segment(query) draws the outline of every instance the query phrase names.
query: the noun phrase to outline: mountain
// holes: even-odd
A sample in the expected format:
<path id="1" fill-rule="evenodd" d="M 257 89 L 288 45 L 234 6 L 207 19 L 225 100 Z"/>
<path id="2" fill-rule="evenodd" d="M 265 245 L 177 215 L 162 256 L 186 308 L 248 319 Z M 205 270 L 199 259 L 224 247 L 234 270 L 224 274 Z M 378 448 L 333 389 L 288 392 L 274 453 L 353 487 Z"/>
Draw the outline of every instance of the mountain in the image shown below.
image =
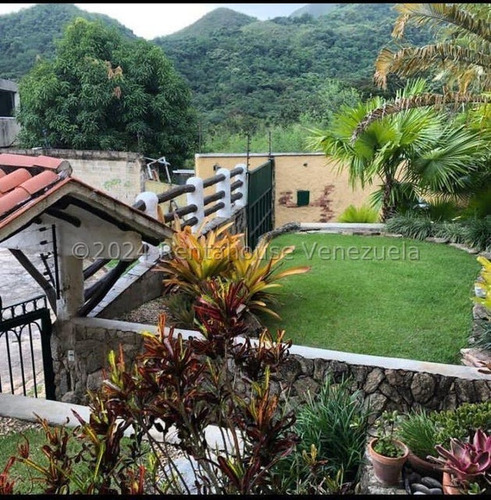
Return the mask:
<path id="1" fill-rule="evenodd" d="M 339 82 L 343 88 L 355 87 L 365 95 L 381 92 L 372 85 L 373 65 L 379 50 L 391 41 L 391 32 L 397 13 L 393 8 L 394 4 L 309 4 L 290 12 L 290 16 L 281 16 L 262 21 L 257 18 L 223 6 L 207 14 L 193 24 L 171 35 L 154 39 L 153 43 L 162 48 L 169 59 L 188 82 L 194 94 L 194 103 L 200 115 L 203 126 L 223 125 L 233 132 L 252 130 L 261 123 L 269 125 L 297 123 L 305 116 L 319 116 L 320 102 L 329 107 L 331 101 L 326 97 Z M 38 56 L 51 57 L 54 53 L 54 40 L 62 35 L 64 27 L 75 18 L 99 19 L 130 37 L 136 37 L 131 31 L 110 17 L 86 12 L 71 4 L 39 4 L 12 14 L 0 16 L 0 78 L 17 80 L 29 71 Z M 430 40 L 428 32 L 414 28 L 408 30 L 407 40 L 418 45 Z M 337 80 L 335 86 L 331 85 L 330 80 Z M 278 8 L 270 12 L 283 12 Z"/>
<path id="2" fill-rule="evenodd" d="M 309 4 L 302 7 L 292 12 L 288 17 L 299 17 L 303 15 L 310 15 L 315 18 L 320 16 L 327 15 L 342 5 L 343 4 L 336 4 Z"/>
<path id="3" fill-rule="evenodd" d="M 15 13 L 0 16 L 0 78 L 16 80 L 29 71 L 38 56 L 51 57 L 54 52 L 54 40 L 61 37 L 65 26 L 76 17 L 81 17 L 91 20 L 100 20 L 106 24 L 117 29 L 128 37 L 135 37 L 133 32 L 115 20 L 106 15 L 89 13 L 80 9 L 74 5 L 68 4 L 39 4 Z"/>
<path id="4" fill-rule="evenodd" d="M 257 20 L 256 18 L 238 12 L 228 8 L 220 7 L 206 14 L 196 22 L 185 28 L 168 36 L 167 39 L 180 39 L 190 37 L 204 37 L 211 36 L 216 30 L 233 30 L 238 29 Z"/>
<path id="5" fill-rule="evenodd" d="M 397 13 L 393 8 L 394 4 L 320 4 L 332 8 L 327 15 L 278 17 L 263 22 L 226 11 L 226 15 L 237 22 L 227 24 L 215 10 L 206 16 L 206 26 L 214 29 L 207 29 L 205 35 L 200 21 L 180 32 L 169 36 L 157 38 L 153 41 L 161 47 L 180 73 L 186 78 L 195 95 L 194 101 L 206 124 L 225 124 L 232 130 L 242 130 L 260 122 L 274 124 L 298 122 L 303 114 L 315 112 L 319 105 L 319 95 L 329 79 L 337 79 L 347 86 L 351 86 L 363 91 L 364 95 L 380 91 L 373 86 L 374 62 L 381 48 L 391 42 L 391 33 Z M 430 39 L 428 34 L 420 30 L 408 29 L 408 40 L 418 44 Z M 319 12 L 316 5 L 309 5 L 304 13 Z"/>
<path id="6" fill-rule="evenodd" d="M 250 4 L 223 4 L 223 6 L 259 19 L 261 20 L 265 20 L 277 17 L 287 17 L 294 11 L 306 5 L 306 4 L 279 3 L 271 4 L 263 4 L 254 3 Z"/>

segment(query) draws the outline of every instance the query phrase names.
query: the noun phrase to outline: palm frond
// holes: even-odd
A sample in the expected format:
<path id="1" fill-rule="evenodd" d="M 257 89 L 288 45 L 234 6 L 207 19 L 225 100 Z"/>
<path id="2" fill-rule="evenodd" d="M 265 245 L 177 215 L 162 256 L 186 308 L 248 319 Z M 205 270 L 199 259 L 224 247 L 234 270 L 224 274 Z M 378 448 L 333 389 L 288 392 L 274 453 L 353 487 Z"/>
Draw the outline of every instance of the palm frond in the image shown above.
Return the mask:
<path id="1" fill-rule="evenodd" d="M 477 36 L 491 43 L 491 25 L 489 21 L 489 14 L 487 20 L 475 14 L 480 14 L 480 9 L 474 9 L 473 5 L 465 4 L 427 3 L 415 4 L 406 3 L 402 4 L 396 4 L 396 10 L 401 14 L 396 21 L 393 31 L 394 38 L 401 38 L 404 34 L 406 25 L 410 23 L 419 26 L 429 25 L 434 27 L 442 23 L 446 23 L 456 28 L 459 32 Z"/>
<path id="2" fill-rule="evenodd" d="M 469 48 L 457 46 L 450 42 L 446 42 L 420 47 L 408 47 L 395 52 L 387 48 L 381 50 L 375 63 L 374 81 L 380 86 L 386 89 L 387 77 L 390 72 L 397 73 L 403 76 L 411 76 L 427 70 L 437 68 L 448 69 L 449 64 L 458 81 L 460 75 L 469 74 L 469 68 L 474 68 L 472 74 L 476 80 L 480 77 L 482 88 L 491 88 L 491 56 Z"/>
<path id="3" fill-rule="evenodd" d="M 391 102 L 387 102 L 378 108 L 372 110 L 360 121 L 358 125 L 353 131 L 351 138 L 351 143 L 354 143 L 358 138 L 372 123 L 389 115 L 400 113 L 402 111 L 415 108 L 432 107 L 439 109 L 452 104 L 456 107 L 462 104 L 479 103 L 488 104 L 490 100 L 490 96 L 455 92 L 449 92 L 445 94 L 425 93 L 406 98 L 402 98 Z"/>

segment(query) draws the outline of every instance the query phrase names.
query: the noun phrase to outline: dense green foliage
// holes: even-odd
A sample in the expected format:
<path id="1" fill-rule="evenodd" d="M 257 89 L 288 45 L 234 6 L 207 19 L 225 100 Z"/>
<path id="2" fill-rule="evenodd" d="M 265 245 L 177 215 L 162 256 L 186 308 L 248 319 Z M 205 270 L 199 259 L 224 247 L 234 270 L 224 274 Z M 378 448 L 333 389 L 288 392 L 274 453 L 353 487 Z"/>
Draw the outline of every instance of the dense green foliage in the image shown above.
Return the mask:
<path id="1" fill-rule="evenodd" d="M 106 28 L 101 22 L 91 22 L 78 18 L 68 26 L 62 39 L 58 42 L 55 60 L 40 60 L 26 77 L 21 80 L 19 87 L 21 106 L 18 119 L 22 127 L 20 139 L 23 146 L 30 147 L 47 145 L 51 147 L 82 149 L 99 149 L 141 152 L 149 156 L 165 154 L 172 162 L 181 162 L 192 149 L 196 136 L 195 117 L 190 107 L 190 94 L 189 89 L 160 49 L 151 43 L 142 40 L 128 41 L 114 29 Z"/>
<path id="2" fill-rule="evenodd" d="M 480 267 L 474 256 L 448 246 L 402 238 L 393 238 L 302 233 L 281 235 L 272 241 L 270 248 L 295 245 L 295 250 L 287 259 L 287 266 L 310 265 L 312 270 L 305 275 L 286 277 L 278 297 L 283 305 L 277 309 L 282 321 L 267 320 L 269 328 L 285 328 L 294 344 L 367 354 L 446 363 L 460 363 L 460 349 L 467 346 L 472 317 L 471 291 Z"/>
<path id="3" fill-rule="evenodd" d="M 455 194 L 468 186 L 470 174 L 481 170 L 488 150 L 487 133 L 481 133 L 455 121 L 453 117 L 433 107 L 421 107 L 411 108 L 388 114 L 372 122 L 355 135 L 366 116 L 375 109 L 383 109 L 386 102 L 382 97 L 376 97 L 351 107 L 345 106 L 335 116 L 330 126 L 325 130 L 317 130 L 313 140 L 326 154 L 339 162 L 340 167 L 348 170 L 352 184 L 359 182 L 362 187 L 376 182 L 381 187 L 373 194 L 372 203 L 382 206 L 382 221 L 386 220 L 402 207 L 414 205 L 423 196 L 435 193 Z M 407 81 L 407 85 L 395 95 L 400 101 L 427 92 L 427 86 L 424 80 Z"/>
<path id="4" fill-rule="evenodd" d="M 246 25 L 244 15 L 230 13 L 224 18 L 223 9 L 211 12 L 192 26 L 173 35 L 156 39 L 155 43 L 161 46 L 180 72 L 186 77 L 195 94 L 196 107 L 203 113 L 204 126 L 224 123 L 231 132 L 251 131 L 261 122 L 266 125 L 296 123 L 303 114 L 311 115 L 315 118 L 328 107 L 318 104 L 326 79 L 337 79 L 346 87 L 356 87 L 367 94 L 378 91 L 372 86 L 373 62 L 382 46 L 390 41 L 391 26 L 396 17 L 391 4 L 340 4 L 326 15 L 315 18 L 309 15 L 297 17 L 280 17 L 265 21 L 252 20 Z M 427 37 L 426 32 L 413 30 L 407 37 L 422 43 Z M 238 16 L 236 23 L 230 21 Z"/>
<path id="5" fill-rule="evenodd" d="M 443 238 L 453 243 L 464 243 L 471 247 L 484 251 L 491 249 L 491 215 L 481 218 L 476 217 L 460 218 L 454 221 L 437 222 L 428 215 L 412 211 L 406 213 L 397 215 L 387 221 L 386 230 L 392 233 L 401 234 L 406 237 L 422 240 L 429 237 L 434 237 Z"/>
<path id="6" fill-rule="evenodd" d="M 359 479 L 360 467 L 363 462 L 365 452 L 369 426 L 369 411 L 363 404 L 360 392 L 351 390 L 351 379 L 345 379 L 337 382 L 329 375 L 317 395 L 308 394 L 306 403 L 298 408 L 295 430 L 300 439 L 294 453 L 279 463 L 277 467 L 283 482 L 282 487 L 292 494 L 304 494 L 313 493 L 309 489 L 314 482 L 326 483 L 326 477 L 334 481 L 340 470 L 342 475 L 337 481 L 342 484 L 355 482 Z"/>
<path id="7" fill-rule="evenodd" d="M 55 39 L 61 38 L 64 28 L 77 17 L 82 17 L 88 20 L 99 20 L 106 25 L 114 27 L 121 33 L 130 38 L 135 38 L 135 34 L 115 20 L 105 15 L 89 13 L 69 4 L 38 4 L 30 8 L 21 10 L 15 13 L 0 16 L 0 78 L 16 80 L 25 75 L 32 67 L 38 57 L 53 57 L 55 50 Z"/>
<path id="8" fill-rule="evenodd" d="M 352 104 L 356 95 L 382 94 L 390 97 L 401 83 L 399 79 L 391 79 L 388 91 L 381 91 L 372 84 L 373 63 L 378 52 L 390 39 L 391 26 L 397 15 L 392 4 L 329 4 L 326 12 L 313 4 L 289 17 L 278 17 L 264 22 L 226 8 L 214 10 L 192 25 L 174 34 L 154 40 L 188 82 L 193 92 L 193 102 L 199 113 L 201 128 L 199 135 L 199 152 L 216 151 L 243 152 L 247 146 L 246 133 L 251 134 L 251 150 L 264 152 L 269 147 L 268 132 L 272 130 L 272 149 L 276 151 L 311 151 L 305 143 L 306 129 L 316 126 L 325 126 L 341 104 Z M 18 13 L 0 17 L 0 77 L 17 80 L 30 70 L 39 56 L 51 60 L 56 50 L 52 39 L 61 37 L 65 26 L 76 17 L 101 20 L 106 24 L 113 24 L 123 35 L 134 36 L 130 31 L 108 17 L 87 13 L 72 5 L 45 4 L 22 10 Z M 426 31 L 411 29 L 406 37 L 414 43 L 422 43 L 429 38 Z"/>

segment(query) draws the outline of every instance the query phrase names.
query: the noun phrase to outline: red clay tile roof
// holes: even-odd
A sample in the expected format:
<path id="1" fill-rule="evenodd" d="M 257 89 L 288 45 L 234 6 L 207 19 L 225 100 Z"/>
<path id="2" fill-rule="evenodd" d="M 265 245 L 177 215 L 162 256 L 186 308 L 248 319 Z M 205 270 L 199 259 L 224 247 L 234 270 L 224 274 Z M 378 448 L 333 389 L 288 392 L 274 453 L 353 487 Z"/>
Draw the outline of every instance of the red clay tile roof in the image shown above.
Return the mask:
<path id="1" fill-rule="evenodd" d="M 21 226 L 37 214 L 43 212 L 49 205 L 66 196 L 81 196 L 96 210 L 110 211 L 115 221 L 119 221 L 128 229 L 135 230 L 155 241 L 161 241 L 163 237 L 169 237 L 174 231 L 152 217 L 75 178 L 70 177 L 72 170 L 70 164 L 65 160 L 44 156 L 30 156 L 14 154 L 0 154 L 0 233 L 9 227 L 10 231 L 15 231 L 14 226 Z"/>
<path id="2" fill-rule="evenodd" d="M 62 170 L 67 164 L 64 160 L 43 156 L 38 157 L 12 154 L 0 154 L 0 220 L 24 204 L 29 200 L 38 196 L 46 192 L 55 184 L 67 176 L 65 171 Z"/>

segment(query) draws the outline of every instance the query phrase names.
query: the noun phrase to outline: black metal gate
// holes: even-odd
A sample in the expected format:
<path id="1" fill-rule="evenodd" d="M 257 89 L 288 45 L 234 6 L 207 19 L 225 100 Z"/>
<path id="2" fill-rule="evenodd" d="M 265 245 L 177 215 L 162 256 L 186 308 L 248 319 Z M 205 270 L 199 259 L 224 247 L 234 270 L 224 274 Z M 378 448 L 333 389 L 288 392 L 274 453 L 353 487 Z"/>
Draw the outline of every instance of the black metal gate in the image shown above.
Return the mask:
<path id="1" fill-rule="evenodd" d="M 247 224 L 248 228 L 247 235 L 247 246 L 254 249 L 261 235 L 273 229 L 274 219 L 273 175 L 274 171 L 274 158 L 270 160 L 251 171 L 248 172 L 248 189 L 247 212 Z"/>
<path id="2" fill-rule="evenodd" d="M 54 375 L 50 341 L 52 330 L 50 314 L 45 295 L 41 295 L 26 301 L 3 307 L 0 299 L 0 392 L 5 392 L 38 398 L 44 395 L 46 399 L 55 400 L 55 392 Z"/>

